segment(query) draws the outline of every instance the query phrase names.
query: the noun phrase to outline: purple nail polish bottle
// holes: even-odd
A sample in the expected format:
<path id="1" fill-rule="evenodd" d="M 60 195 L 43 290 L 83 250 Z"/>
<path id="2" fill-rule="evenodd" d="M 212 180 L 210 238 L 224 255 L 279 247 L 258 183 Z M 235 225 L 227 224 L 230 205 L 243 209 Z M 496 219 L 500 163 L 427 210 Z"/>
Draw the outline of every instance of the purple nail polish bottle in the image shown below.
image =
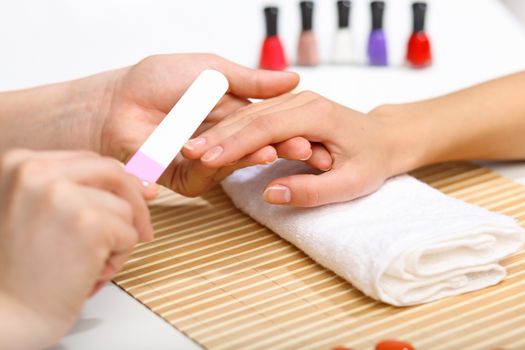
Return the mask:
<path id="1" fill-rule="evenodd" d="M 368 46 L 368 54 L 369 64 L 375 66 L 384 66 L 388 65 L 386 42 L 385 34 L 383 28 L 383 15 L 385 7 L 384 1 L 371 1 L 372 21 L 372 30 L 369 37 Z"/>

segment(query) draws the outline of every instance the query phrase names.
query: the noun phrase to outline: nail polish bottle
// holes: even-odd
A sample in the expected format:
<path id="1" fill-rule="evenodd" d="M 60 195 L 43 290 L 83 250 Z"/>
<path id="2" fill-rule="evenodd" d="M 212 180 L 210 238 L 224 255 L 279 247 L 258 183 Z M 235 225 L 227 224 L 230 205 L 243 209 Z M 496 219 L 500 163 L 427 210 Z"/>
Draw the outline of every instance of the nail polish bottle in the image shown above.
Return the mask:
<path id="1" fill-rule="evenodd" d="M 278 70 L 283 70 L 287 67 L 287 63 L 282 43 L 277 33 L 277 29 L 278 7 L 266 7 L 264 11 L 266 23 L 266 28 L 267 34 L 262 47 L 259 65 L 261 69 Z"/>
<path id="2" fill-rule="evenodd" d="M 332 57 L 333 62 L 340 64 L 352 62 L 352 38 L 350 26 L 350 16 L 351 4 L 350 0 L 337 0 L 338 24 L 338 28 L 335 35 Z"/>
<path id="3" fill-rule="evenodd" d="M 425 17 L 427 6 L 425 2 L 416 2 L 412 4 L 413 14 L 413 32 L 409 39 L 407 47 L 407 61 L 413 68 L 422 68 L 431 64 L 432 58 L 430 41 L 424 30 L 425 24 Z"/>
<path id="4" fill-rule="evenodd" d="M 319 62 L 317 42 L 313 30 L 313 17 L 314 1 L 301 1 L 300 5 L 302 24 L 302 29 L 299 37 L 298 46 L 297 61 L 298 65 L 307 66 L 316 66 Z"/>
<path id="5" fill-rule="evenodd" d="M 371 1 L 372 21 L 372 28 L 368 42 L 368 57 L 370 65 L 379 66 L 384 66 L 388 65 L 387 52 L 386 39 L 383 27 L 383 17 L 385 6 L 385 1 Z"/>

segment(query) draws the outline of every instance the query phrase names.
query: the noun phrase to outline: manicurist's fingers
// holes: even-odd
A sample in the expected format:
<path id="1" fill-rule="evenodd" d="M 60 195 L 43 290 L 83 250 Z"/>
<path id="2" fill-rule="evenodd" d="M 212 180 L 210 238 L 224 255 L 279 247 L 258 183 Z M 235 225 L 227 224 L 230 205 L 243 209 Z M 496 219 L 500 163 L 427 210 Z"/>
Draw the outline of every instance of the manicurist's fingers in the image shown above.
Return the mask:
<path id="1" fill-rule="evenodd" d="M 248 68 L 226 60 L 218 57 L 213 66 L 227 76 L 229 83 L 229 92 L 237 96 L 244 98 L 267 98 L 277 96 L 290 91 L 296 87 L 299 82 L 299 77 L 296 73 L 262 70 Z"/>
<path id="2" fill-rule="evenodd" d="M 144 198 L 147 191 L 156 191 L 144 187 L 141 183 L 135 176 L 125 173 L 122 164 L 112 159 L 108 158 L 99 157 L 91 159 L 64 161 L 57 164 L 57 170 L 60 174 L 77 183 L 83 185 L 97 188 L 114 193 L 130 204 L 133 210 L 134 218 L 134 223 L 139 233 L 140 241 L 152 240 L 153 236 L 153 231 L 151 226 L 149 210 Z"/>

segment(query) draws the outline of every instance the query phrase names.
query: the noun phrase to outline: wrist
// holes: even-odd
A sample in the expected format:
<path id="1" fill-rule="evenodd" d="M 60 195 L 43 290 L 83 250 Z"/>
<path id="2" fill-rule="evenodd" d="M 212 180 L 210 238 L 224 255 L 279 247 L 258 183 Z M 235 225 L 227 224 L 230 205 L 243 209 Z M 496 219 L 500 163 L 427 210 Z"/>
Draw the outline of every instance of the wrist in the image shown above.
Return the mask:
<path id="1" fill-rule="evenodd" d="M 39 321 L 31 311 L 16 298 L 1 290 L 0 291 L 0 329 L 3 329 L 0 333 L 0 348 L 5 349 L 38 349 L 47 346 L 54 345 L 50 342 L 46 342 L 50 335 L 45 326 L 45 322 Z M 28 331 L 30 335 L 28 338 Z"/>
<path id="2" fill-rule="evenodd" d="M 48 85 L 25 90 L 9 92 L 0 94 L 0 127 L 5 137 L 0 138 L 0 153 L 13 148 L 25 148 L 37 150 L 89 150 L 98 152 L 100 148 L 100 136 L 103 123 L 111 104 L 113 89 L 119 71 L 104 73 L 78 80 Z"/>
<path id="3" fill-rule="evenodd" d="M 111 108 L 115 86 L 119 76 L 118 71 L 111 71 L 69 82 L 70 98 L 66 108 L 63 112 L 62 118 L 67 123 L 66 130 L 72 137 L 68 140 L 67 149 L 81 149 L 101 153 L 102 142 L 101 142 L 103 126 Z"/>
<path id="4" fill-rule="evenodd" d="M 381 140 L 384 144 L 384 150 L 388 154 L 387 171 L 388 176 L 393 176 L 411 171 L 418 168 L 432 163 L 430 153 L 430 146 L 427 141 L 427 137 L 429 137 L 429 132 L 425 122 L 425 118 L 421 118 L 408 104 L 385 104 L 377 107 L 368 113 L 368 116 L 378 122 Z"/>

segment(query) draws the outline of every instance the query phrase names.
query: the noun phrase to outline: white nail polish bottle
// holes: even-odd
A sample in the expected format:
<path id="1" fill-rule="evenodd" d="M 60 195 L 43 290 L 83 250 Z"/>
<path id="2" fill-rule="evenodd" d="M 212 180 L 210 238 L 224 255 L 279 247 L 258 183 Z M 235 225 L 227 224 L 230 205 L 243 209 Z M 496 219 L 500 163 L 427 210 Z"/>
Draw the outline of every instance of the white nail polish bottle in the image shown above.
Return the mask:
<path id="1" fill-rule="evenodd" d="M 339 64 L 346 64 L 351 63 L 353 59 L 352 40 L 352 35 L 349 23 L 350 15 L 350 10 L 351 4 L 350 0 L 337 0 L 338 22 L 338 28 L 335 34 L 332 62 Z"/>

